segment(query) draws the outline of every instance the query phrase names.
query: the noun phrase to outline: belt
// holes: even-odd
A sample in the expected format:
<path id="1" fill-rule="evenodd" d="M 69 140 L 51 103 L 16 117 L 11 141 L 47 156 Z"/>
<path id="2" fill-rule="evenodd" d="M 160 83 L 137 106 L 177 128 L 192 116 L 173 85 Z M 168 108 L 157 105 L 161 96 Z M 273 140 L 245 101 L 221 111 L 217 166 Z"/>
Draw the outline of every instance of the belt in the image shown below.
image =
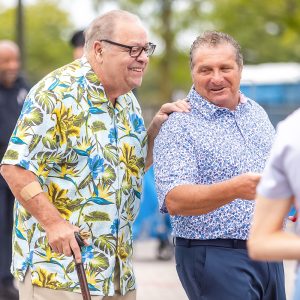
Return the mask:
<path id="1" fill-rule="evenodd" d="M 200 246 L 206 246 L 221 247 L 239 249 L 247 249 L 246 240 L 232 239 L 210 239 L 206 240 L 192 239 L 188 239 L 177 237 L 176 237 L 174 242 L 175 246 L 191 247 Z"/>

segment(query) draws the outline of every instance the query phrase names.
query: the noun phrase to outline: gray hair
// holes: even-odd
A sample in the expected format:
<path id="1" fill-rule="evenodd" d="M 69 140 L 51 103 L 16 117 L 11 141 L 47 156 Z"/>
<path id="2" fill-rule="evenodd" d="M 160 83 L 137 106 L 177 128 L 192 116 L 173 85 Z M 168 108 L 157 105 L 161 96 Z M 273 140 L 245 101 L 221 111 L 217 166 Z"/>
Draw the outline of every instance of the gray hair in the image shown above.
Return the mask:
<path id="1" fill-rule="evenodd" d="M 17 52 L 19 53 L 20 50 L 19 47 L 14 41 L 10 40 L 0 40 L 0 47 L 1 49 L 6 48 L 12 49 Z"/>
<path id="2" fill-rule="evenodd" d="M 205 31 L 202 35 L 197 37 L 195 41 L 193 43 L 190 50 L 190 68 L 193 69 L 194 65 L 193 60 L 193 56 L 195 51 L 202 46 L 216 47 L 219 45 L 226 43 L 230 45 L 235 49 L 236 55 L 236 61 L 239 67 L 242 68 L 243 64 L 243 57 L 241 52 L 241 48 L 237 41 L 231 36 L 228 34 L 222 32 L 214 31 Z"/>
<path id="3" fill-rule="evenodd" d="M 85 31 L 85 49 L 86 51 L 90 50 L 94 42 L 95 41 L 103 39 L 108 39 L 112 38 L 114 34 L 114 30 L 118 21 L 122 20 L 126 20 L 130 21 L 135 20 L 141 22 L 138 16 L 123 10 L 113 10 L 100 16 L 93 20 L 89 27 Z"/>

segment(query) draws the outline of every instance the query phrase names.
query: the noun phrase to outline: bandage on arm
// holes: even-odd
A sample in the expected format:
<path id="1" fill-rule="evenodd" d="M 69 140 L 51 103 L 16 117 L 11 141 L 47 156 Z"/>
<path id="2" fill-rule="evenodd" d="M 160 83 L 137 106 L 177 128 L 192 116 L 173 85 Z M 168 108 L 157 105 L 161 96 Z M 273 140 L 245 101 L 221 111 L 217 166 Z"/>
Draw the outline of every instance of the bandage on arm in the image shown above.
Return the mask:
<path id="1" fill-rule="evenodd" d="M 39 194 L 43 192 L 43 191 L 39 183 L 40 182 L 34 181 L 28 184 L 24 187 L 22 189 L 20 192 L 21 197 L 26 201 L 30 200 L 30 199 Z"/>

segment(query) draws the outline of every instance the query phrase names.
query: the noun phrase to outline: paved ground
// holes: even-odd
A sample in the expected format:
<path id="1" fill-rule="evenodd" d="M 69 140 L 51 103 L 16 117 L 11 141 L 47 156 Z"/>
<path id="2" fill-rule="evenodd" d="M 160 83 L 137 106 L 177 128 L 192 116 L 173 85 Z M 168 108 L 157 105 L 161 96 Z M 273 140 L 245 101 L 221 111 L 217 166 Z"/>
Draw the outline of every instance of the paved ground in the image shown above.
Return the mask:
<path id="1" fill-rule="evenodd" d="M 156 241 L 153 240 L 137 241 L 135 247 L 135 272 L 136 274 L 138 287 L 137 300 L 187 300 L 187 298 L 177 276 L 175 266 L 175 262 L 173 261 L 162 262 L 155 259 L 155 255 Z M 291 300 L 292 287 L 293 287 L 294 274 L 295 262 L 289 261 L 285 262 L 286 282 L 287 300 Z"/>

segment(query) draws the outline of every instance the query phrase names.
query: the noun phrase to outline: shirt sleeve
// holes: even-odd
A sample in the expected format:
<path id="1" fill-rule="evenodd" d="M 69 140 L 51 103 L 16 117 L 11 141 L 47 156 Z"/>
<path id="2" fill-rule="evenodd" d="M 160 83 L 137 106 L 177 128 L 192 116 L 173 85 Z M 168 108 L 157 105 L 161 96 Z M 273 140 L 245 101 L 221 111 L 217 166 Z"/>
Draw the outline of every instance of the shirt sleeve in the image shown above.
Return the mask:
<path id="1" fill-rule="evenodd" d="M 41 86 L 36 86 L 29 93 L 25 101 L 20 115 L 15 128 L 11 137 L 5 154 L 1 164 L 17 165 L 34 173 L 43 182 L 53 166 L 54 162 L 58 162 L 60 154 L 57 151 L 57 139 L 58 141 L 55 110 L 55 101 L 54 96 L 51 96 L 51 91 L 41 88 Z"/>
<path id="2" fill-rule="evenodd" d="M 170 191 L 177 186 L 185 184 L 193 184 L 197 182 L 195 176 L 197 173 L 197 163 L 192 138 L 186 129 L 184 124 L 189 123 L 184 121 L 188 114 L 182 113 L 173 113 L 163 125 L 158 135 L 155 140 L 154 147 L 154 167 L 156 188 L 159 202 L 160 211 L 165 213 L 168 212 L 165 203 L 165 198 L 169 191 Z"/>
<path id="3" fill-rule="evenodd" d="M 291 118 L 279 123 L 274 143 L 261 180 L 257 188 L 257 192 L 263 196 L 270 199 L 278 199 L 289 198 L 296 193 L 299 188 L 295 184 L 295 178 L 299 178 L 300 174 L 300 170 L 299 166 L 300 160 L 300 145 L 299 140 L 296 134 L 297 130 L 295 122 Z"/>

